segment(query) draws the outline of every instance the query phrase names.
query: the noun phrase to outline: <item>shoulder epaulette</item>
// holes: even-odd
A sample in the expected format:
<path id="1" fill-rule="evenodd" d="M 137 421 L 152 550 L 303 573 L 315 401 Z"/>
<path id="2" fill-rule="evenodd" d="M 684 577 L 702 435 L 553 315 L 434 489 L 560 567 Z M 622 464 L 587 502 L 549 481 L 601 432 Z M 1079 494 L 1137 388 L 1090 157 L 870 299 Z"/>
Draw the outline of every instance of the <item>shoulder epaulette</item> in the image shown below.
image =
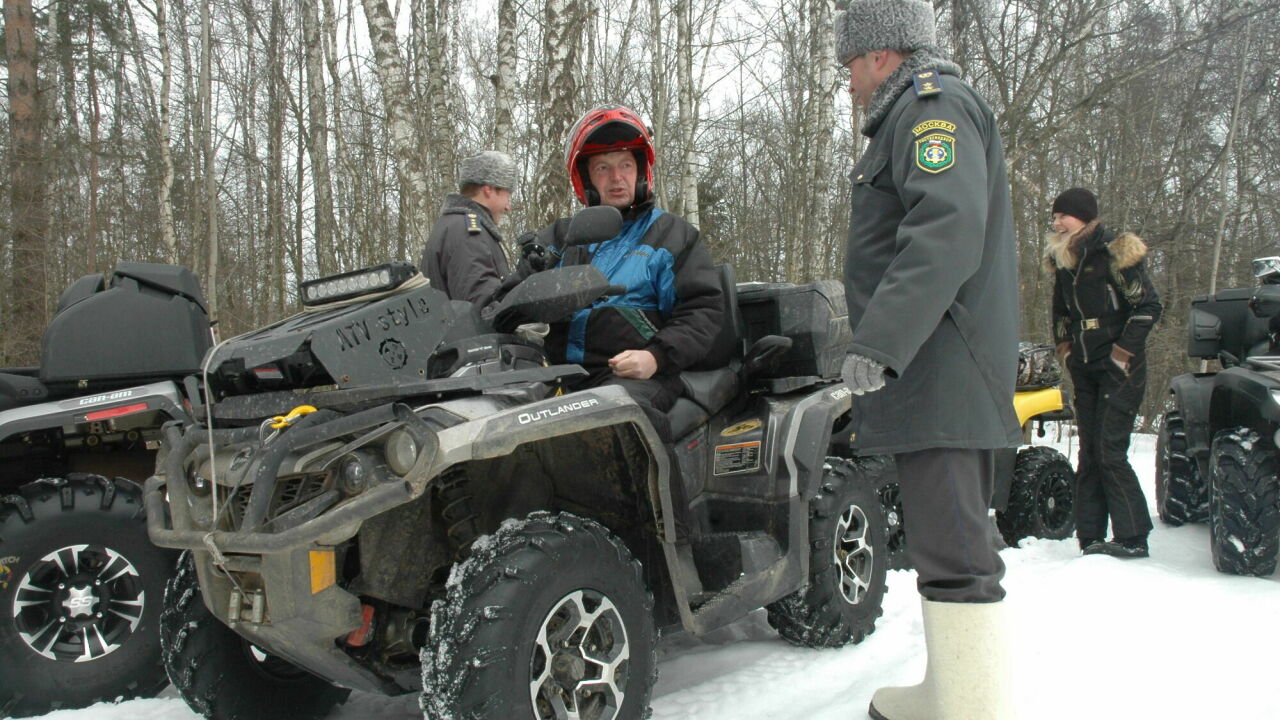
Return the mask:
<path id="1" fill-rule="evenodd" d="M 478 216 L 472 212 L 466 213 L 467 223 L 467 231 L 471 234 L 479 234 L 482 230 L 478 222 Z"/>
<path id="2" fill-rule="evenodd" d="M 913 79 L 916 95 L 919 98 L 930 97 L 942 93 L 943 89 L 940 74 L 934 70 L 925 70 L 914 75 Z"/>

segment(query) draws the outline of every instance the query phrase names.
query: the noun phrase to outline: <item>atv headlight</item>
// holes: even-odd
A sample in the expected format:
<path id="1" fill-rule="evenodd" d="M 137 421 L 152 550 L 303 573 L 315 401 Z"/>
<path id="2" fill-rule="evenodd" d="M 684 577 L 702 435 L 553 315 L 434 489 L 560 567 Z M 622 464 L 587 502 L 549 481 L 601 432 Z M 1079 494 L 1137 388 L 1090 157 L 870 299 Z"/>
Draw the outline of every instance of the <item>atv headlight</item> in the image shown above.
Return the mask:
<path id="1" fill-rule="evenodd" d="M 388 436 L 384 447 L 387 464 L 396 474 L 403 476 L 409 472 L 418 459 L 419 451 L 419 444 L 412 434 L 404 428 L 400 428 L 391 432 Z"/>
<path id="2" fill-rule="evenodd" d="M 393 290 L 417 274 L 416 266 L 404 261 L 395 261 L 370 268 L 334 275 L 306 282 L 300 284 L 299 291 L 303 306 L 313 306 L 348 299 L 362 295 Z"/>
<path id="3" fill-rule="evenodd" d="M 1271 389 L 1270 393 L 1272 401 L 1278 405 L 1280 405 L 1280 389 Z"/>

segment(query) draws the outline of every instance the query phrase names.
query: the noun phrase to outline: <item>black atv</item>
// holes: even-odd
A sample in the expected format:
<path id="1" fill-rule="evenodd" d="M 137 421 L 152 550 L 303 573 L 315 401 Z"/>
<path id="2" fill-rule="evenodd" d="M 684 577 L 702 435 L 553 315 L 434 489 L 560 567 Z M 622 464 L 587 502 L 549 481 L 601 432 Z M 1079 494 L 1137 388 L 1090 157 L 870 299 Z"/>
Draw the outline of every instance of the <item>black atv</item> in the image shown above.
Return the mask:
<path id="1" fill-rule="evenodd" d="M 1156 496 L 1158 515 L 1168 525 L 1209 521 L 1213 562 L 1219 572 L 1266 577 L 1275 571 L 1280 543 L 1280 421 L 1280 354 L 1270 325 L 1280 312 L 1280 258 L 1266 258 L 1254 262 L 1266 268 L 1268 261 L 1276 268 L 1272 274 L 1259 273 L 1264 284 L 1254 288 L 1227 289 L 1193 299 L 1190 312 L 1188 353 L 1192 358 L 1219 359 L 1221 371 L 1183 374 L 1170 381 L 1174 408 L 1162 417 L 1157 443 Z"/>
<path id="2" fill-rule="evenodd" d="M 578 365 L 548 365 L 542 346 L 521 332 L 520 324 L 559 321 L 616 289 L 590 264 L 532 274 L 488 316 L 422 283 L 406 262 L 305 283 L 306 313 L 226 343 L 210 355 L 207 391 L 212 425 L 165 426 L 165 457 L 145 492 L 149 529 L 157 545 L 188 550 L 166 595 L 161 638 L 169 676 L 190 706 L 208 718 L 274 718 L 287 706 L 290 718 L 321 718 L 352 689 L 389 694 L 419 692 L 426 718 L 638 718 L 647 716 L 660 629 L 705 633 L 763 607 L 782 637 L 801 646 L 832 647 L 858 642 L 874 629 L 885 587 L 885 538 L 875 489 L 853 464 L 829 455 L 831 437 L 847 419 L 852 393 L 837 377 L 849 335 L 839 284 L 737 286 L 728 267 L 721 269 L 727 316 L 712 353 L 723 353 L 723 368 L 683 374 L 685 393 L 670 413 L 677 448 L 670 458 L 645 415 L 620 387 L 561 392 L 565 382 L 585 375 Z M 616 235 L 621 217 L 604 206 L 580 213 L 569 230 L 570 243 L 589 244 Z M 690 502 L 690 528 L 673 523 L 672 463 L 678 464 Z"/>
<path id="3" fill-rule="evenodd" d="M 148 542 L 142 508 L 142 484 L 154 471 L 161 424 L 171 420 L 190 421 L 179 386 L 183 377 L 198 371 L 200 360 L 211 344 L 205 303 L 194 275 L 182 267 L 121 261 L 109 280 L 100 274 L 83 277 L 65 290 L 44 336 L 41 366 L 0 370 L 0 716 L 43 714 L 51 709 L 81 707 L 103 700 L 155 695 L 167 683 L 160 661 L 158 626 L 163 591 L 177 556 Z"/>

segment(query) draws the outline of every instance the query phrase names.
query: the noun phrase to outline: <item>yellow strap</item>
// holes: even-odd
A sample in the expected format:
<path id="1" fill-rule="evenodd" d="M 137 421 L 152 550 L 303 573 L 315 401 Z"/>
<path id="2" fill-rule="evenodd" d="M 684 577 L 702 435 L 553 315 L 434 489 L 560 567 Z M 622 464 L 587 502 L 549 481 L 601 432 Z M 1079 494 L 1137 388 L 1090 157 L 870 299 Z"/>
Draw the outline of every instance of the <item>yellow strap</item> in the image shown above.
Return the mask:
<path id="1" fill-rule="evenodd" d="M 307 414 L 318 411 L 315 407 L 307 405 L 303 405 L 295 408 L 287 415 L 283 416 L 274 416 L 271 426 L 274 429 L 282 429 L 287 427 L 299 418 Z"/>

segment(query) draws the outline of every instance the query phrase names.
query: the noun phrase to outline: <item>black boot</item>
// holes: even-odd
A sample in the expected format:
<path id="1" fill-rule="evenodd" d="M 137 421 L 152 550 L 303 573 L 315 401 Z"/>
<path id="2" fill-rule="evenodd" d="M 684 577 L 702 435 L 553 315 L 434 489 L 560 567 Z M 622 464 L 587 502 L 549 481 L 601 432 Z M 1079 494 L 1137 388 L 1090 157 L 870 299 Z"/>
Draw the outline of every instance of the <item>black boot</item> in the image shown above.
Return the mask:
<path id="1" fill-rule="evenodd" d="M 1088 555 L 1103 553 L 1103 547 L 1106 543 L 1100 538 L 1092 538 L 1080 537 L 1079 544 L 1083 555 Z"/>
<path id="2" fill-rule="evenodd" d="M 1127 559 L 1144 558 L 1150 557 L 1147 536 L 1133 536 L 1124 538 L 1118 538 L 1102 544 L 1098 552 L 1114 557 Z"/>

